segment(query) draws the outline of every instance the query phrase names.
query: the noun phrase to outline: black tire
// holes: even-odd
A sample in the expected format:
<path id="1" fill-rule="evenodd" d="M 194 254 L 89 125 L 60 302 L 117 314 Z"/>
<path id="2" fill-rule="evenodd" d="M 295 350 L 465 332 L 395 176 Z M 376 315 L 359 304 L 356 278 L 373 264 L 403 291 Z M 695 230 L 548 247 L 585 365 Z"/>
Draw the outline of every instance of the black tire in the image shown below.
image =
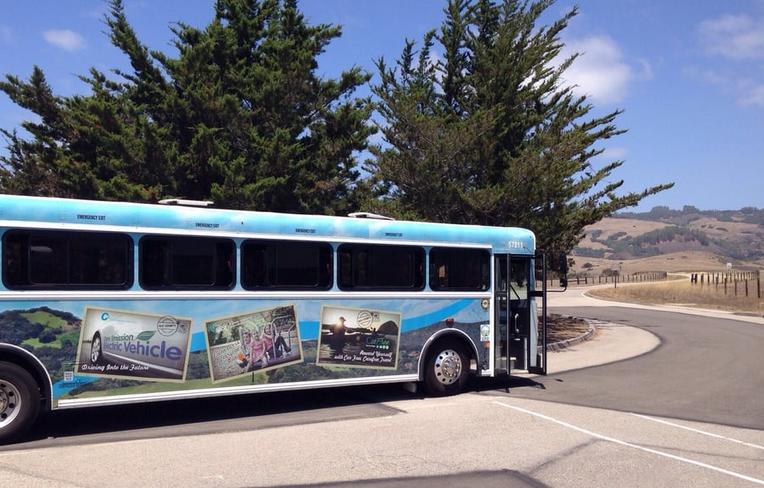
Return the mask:
<path id="1" fill-rule="evenodd" d="M 18 438 L 27 431 L 37 418 L 40 408 L 40 392 L 37 383 L 29 372 L 16 364 L 0 361 L 0 443 L 5 443 Z"/>
<path id="2" fill-rule="evenodd" d="M 93 337 L 91 341 L 90 362 L 94 365 L 99 365 L 103 363 L 102 344 L 102 340 L 99 332 L 96 332 Z"/>
<path id="3" fill-rule="evenodd" d="M 466 388 L 470 376 L 469 358 L 462 343 L 452 339 L 443 339 L 429 347 L 425 364 L 424 381 L 427 392 L 433 396 L 445 396 L 458 394 Z"/>

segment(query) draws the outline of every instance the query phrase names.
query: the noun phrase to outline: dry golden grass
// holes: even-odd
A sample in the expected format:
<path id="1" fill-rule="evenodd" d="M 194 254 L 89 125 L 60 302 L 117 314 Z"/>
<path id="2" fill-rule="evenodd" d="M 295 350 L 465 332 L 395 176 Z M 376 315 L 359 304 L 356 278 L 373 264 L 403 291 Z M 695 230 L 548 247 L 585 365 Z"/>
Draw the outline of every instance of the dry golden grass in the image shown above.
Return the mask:
<path id="1" fill-rule="evenodd" d="M 687 251 L 620 261 L 601 258 L 595 258 L 575 256 L 575 265 L 572 271 L 593 276 L 599 275 L 603 270 L 608 268 L 618 270 L 623 274 L 630 274 L 639 272 L 656 271 L 679 272 L 684 271 L 688 272 L 705 271 L 720 271 L 724 269 L 725 264 L 722 259 L 710 252 L 702 251 Z M 594 267 L 587 271 L 582 267 L 586 262 L 591 263 Z"/>
<path id="2" fill-rule="evenodd" d="M 552 343 L 577 337 L 587 332 L 589 327 L 587 322 L 582 319 L 552 313 L 548 315 L 547 329 L 547 337 L 548 343 Z"/>
<path id="3" fill-rule="evenodd" d="M 578 247 L 580 247 L 589 249 L 600 250 L 600 249 L 613 252 L 609 247 L 602 243 L 593 241 L 591 234 L 587 234 L 578 244 Z"/>
<path id="4" fill-rule="evenodd" d="M 718 239 L 732 240 L 735 241 L 740 239 L 742 234 L 759 235 L 764 235 L 764 229 L 756 224 L 741 222 L 727 222 L 721 221 L 711 218 L 701 218 L 690 223 L 689 227 L 703 232 L 710 237 Z"/>
<path id="5" fill-rule="evenodd" d="M 635 237 L 654 230 L 672 226 L 672 224 L 654 221 L 648 221 L 636 219 L 608 218 L 604 219 L 585 228 L 585 233 L 590 234 L 592 230 L 601 230 L 602 234 L 600 235 L 599 240 L 604 240 L 609 236 L 617 232 L 624 232 L 630 236 Z"/>
<path id="6" fill-rule="evenodd" d="M 745 286 L 744 282 L 738 282 L 738 296 L 734 296 L 734 284 L 728 284 L 725 296 L 723 285 L 702 287 L 698 284 L 692 285 L 687 277 L 686 279 L 647 284 L 627 285 L 616 288 L 595 288 L 588 293 L 597 298 L 644 304 L 656 305 L 661 304 L 674 305 L 739 312 L 753 312 L 764 316 L 764 300 L 757 298 L 756 280 L 748 280 L 749 297 L 745 297 Z"/>

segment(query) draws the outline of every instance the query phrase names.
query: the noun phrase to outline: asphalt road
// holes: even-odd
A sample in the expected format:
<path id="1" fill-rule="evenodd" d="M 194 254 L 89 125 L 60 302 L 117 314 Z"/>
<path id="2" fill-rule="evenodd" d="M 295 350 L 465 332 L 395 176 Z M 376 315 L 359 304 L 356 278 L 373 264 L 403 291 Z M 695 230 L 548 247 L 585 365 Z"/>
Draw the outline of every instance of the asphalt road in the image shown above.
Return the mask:
<path id="1" fill-rule="evenodd" d="M 604 365 L 544 377 L 536 380 L 543 387 L 513 389 L 513 396 L 713 423 L 764 430 L 764 326 L 748 322 L 718 319 L 686 314 L 618 307 L 576 307 L 572 308 L 552 308 L 554 312 L 636 326 L 650 331 L 661 339 L 661 346 L 642 356 Z"/>

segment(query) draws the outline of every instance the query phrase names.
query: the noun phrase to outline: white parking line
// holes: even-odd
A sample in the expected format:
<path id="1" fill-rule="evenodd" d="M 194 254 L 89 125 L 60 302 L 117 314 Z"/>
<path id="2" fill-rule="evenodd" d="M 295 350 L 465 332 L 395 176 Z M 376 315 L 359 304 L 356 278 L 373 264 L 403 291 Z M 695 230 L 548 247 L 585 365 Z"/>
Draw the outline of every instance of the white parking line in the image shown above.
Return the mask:
<path id="1" fill-rule="evenodd" d="M 553 422 L 560 425 L 596 438 L 615 443 L 623 446 L 630 447 L 647 452 L 672 459 L 701 467 L 761 485 L 764 485 L 764 480 L 752 477 L 704 463 L 634 444 L 590 431 L 551 417 L 519 407 L 514 406 L 498 401 L 494 401 L 495 404 L 518 411 Z"/>
<path id="2" fill-rule="evenodd" d="M 721 439 L 740 444 L 750 447 L 764 450 L 764 446 L 759 445 L 724 436 L 689 427 L 682 425 L 636 413 L 631 413 L 631 415 L 644 419 L 660 423 L 679 428 L 705 435 L 712 437 Z"/>

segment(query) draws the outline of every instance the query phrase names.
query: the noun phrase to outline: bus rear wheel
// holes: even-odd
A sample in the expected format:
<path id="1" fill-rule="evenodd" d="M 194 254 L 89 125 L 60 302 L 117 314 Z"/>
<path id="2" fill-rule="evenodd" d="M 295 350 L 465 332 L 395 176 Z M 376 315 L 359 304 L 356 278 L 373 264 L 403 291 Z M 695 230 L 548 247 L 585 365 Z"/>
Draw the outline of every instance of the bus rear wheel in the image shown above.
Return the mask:
<path id="1" fill-rule="evenodd" d="M 429 394 L 436 396 L 444 396 L 458 394 L 466 387 L 469 377 L 469 359 L 462 344 L 454 340 L 443 340 L 433 345 L 428 353 L 424 378 L 426 388 Z"/>
<path id="2" fill-rule="evenodd" d="M 15 439 L 24 433 L 34 422 L 38 416 L 40 405 L 40 394 L 37 384 L 31 374 L 16 364 L 0 361 L 0 443 Z"/>
<path id="3" fill-rule="evenodd" d="M 101 364 L 103 360 L 102 351 L 102 340 L 99 332 L 96 332 L 91 342 L 90 360 L 92 365 L 97 365 Z"/>

